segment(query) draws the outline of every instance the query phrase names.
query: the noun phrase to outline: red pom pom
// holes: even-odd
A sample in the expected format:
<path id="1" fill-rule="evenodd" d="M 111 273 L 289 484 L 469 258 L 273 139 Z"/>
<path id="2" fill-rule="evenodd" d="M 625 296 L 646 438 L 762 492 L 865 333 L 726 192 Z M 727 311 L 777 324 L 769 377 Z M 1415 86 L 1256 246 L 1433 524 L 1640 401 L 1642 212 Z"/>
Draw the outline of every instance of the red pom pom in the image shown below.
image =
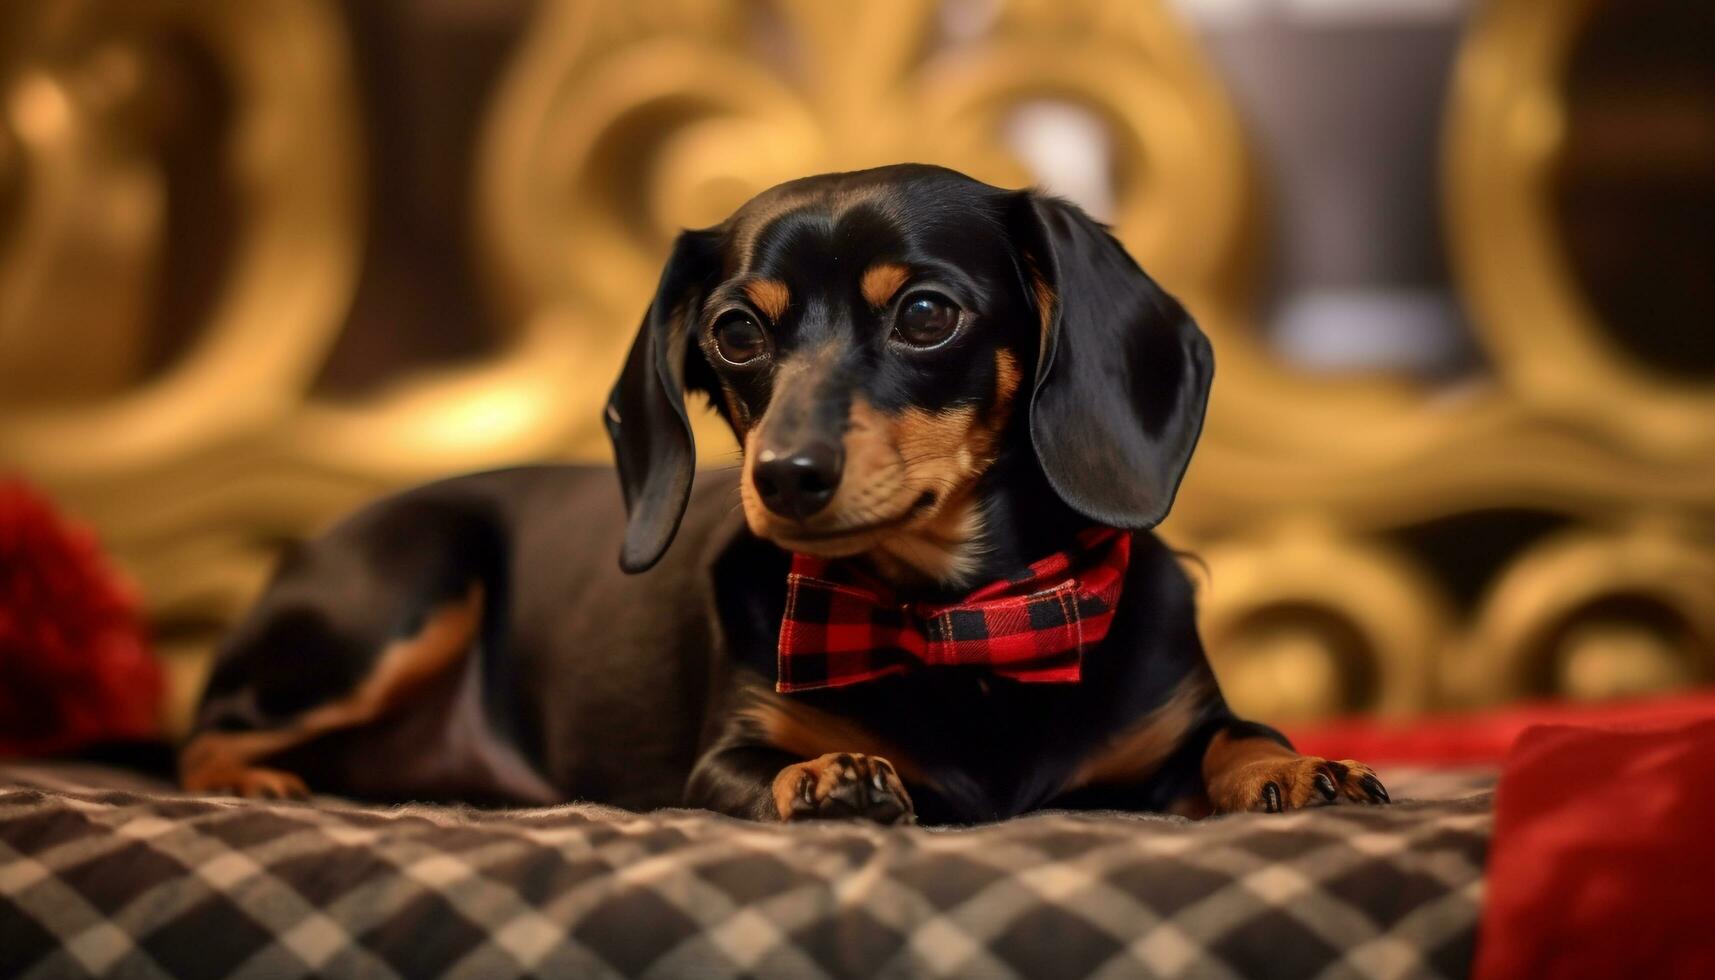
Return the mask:
<path id="1" fill-rule="evenodd" d="M 158 738 L 164 682 L 160 667 L 148 649 L 139 615 L 136 594 L 105 559 L 91 531 L 61 519 L 47 502 L 18 480 L 0 480 L 0 755 L 58 754 L 96 741 Z"/>

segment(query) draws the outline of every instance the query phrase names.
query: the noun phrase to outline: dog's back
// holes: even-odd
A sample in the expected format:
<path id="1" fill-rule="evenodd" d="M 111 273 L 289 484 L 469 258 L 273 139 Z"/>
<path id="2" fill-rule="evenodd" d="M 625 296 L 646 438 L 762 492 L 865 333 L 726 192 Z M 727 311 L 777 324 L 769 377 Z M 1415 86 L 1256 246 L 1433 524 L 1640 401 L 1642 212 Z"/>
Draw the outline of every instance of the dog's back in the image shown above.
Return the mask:
<path id="1" fill-rule="evenodd" d="M 678 802 L 699 742 L 719 640 L 709 621 L 708 556 L 738 528 L 731 475 L 703 473 L 680 531 L 687 545 L 644 575 L 620 576 L 611 565 L 624 531 L 624 510 L 611 468 L 537 465 L 486 472 L 431 483 L 373 503 L 287 556 L 257 604 L 223 644 L 198 713 L 197 736 L 187 749 L 185 779 L 192 787 L 288 794 L 305 781 L 319 790 L 375 798 L 547 802 L 574 796 L 645 808 Z M 260 732 L 275 736 L 266 754 L 287 780 L 278 786 L 227 784 Z"/>

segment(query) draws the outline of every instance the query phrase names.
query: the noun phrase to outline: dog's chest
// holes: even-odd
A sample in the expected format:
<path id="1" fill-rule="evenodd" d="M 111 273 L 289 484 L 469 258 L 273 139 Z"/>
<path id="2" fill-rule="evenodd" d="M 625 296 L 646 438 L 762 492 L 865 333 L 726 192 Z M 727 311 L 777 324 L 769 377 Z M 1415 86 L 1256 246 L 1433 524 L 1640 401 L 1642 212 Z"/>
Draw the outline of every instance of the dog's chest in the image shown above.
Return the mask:
<path id="1" fill-rule="evenodd" d="M 1086 657 L 1086 679 L 1069 683 L 1034 683 L 1005 678 L 984 667 L 935 666 L 834 688 L 773 695 L 802 703 L 839 722 L 835 729 L 858 728 L 899 755 L 900 771 L 921 773 L 918 813 L 928 822 L 975 822 L 1005 818 L 1048 804 L 1064 790 L 1081 760 L 1150 702 L 1150 689 L 1171 690 L 1170 679 L 1135 670 L 1138 658 L 1106 654 Z M 771 689 L 777 679 L 778 636 L 784 608 L 784 589 L 756 588 L 755 582 L 784 581 L 784 568 L 779 553 L 759 545 L 728 551 L 716 578 L 728 654 L 748 681 Z M 1112 631 L 1104 646 L 1134 646 L 1126 637 Z"/>
<path id="2" fill-rule="evenodd" d="M 1079 717 L 1085 693 L 1075 685 L 1026 684 L 998 677 L 982 669 L 943 668 L 809 695 L 808 701 L 873 733 L 880 743 L 893 747 L 905 769 L 918 775 L 920 815 L 935 821 L 971 822 L 1005 818 L 1040 806 L 1059 792 L 1079 756 L 1079 747 L 1089 740 L 1088 719 Z"/>

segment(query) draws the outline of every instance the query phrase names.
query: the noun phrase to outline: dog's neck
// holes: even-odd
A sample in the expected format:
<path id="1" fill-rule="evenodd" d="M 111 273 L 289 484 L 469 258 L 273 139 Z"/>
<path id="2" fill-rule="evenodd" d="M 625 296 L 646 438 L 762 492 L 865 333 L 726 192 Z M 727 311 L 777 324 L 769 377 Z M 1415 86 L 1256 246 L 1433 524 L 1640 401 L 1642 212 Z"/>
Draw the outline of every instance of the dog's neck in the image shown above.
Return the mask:
<path id="1" fill-rule="evenodd" d="M 936 597 L 952 597 L 1013 574 L 1048 555 L 1068 547 L 1088 521 L 1068 508 L 1051 488 L 1030 451 L 1006 450 L 975 484 L 948 502 L 929 526 L 887 539 L 862 557 L 871 569 L 902 591 Z"/>

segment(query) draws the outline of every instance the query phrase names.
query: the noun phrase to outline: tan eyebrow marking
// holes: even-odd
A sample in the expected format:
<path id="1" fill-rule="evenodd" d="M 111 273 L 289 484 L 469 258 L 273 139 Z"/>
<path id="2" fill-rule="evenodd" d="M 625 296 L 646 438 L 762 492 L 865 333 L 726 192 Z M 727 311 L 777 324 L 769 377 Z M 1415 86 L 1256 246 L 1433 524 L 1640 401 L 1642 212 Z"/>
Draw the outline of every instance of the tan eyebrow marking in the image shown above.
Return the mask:
<path id="1" fill-rule="evenodd" d="M 888 303 L 900 287 L 909 279 L 910 271 L 908 267 L 900 263 L 883 261 L 873 264 L 865 272 L 861 281 L 861 291 L 864 298 L 872 307 L 881 307 Z"/>
<path id="2" fill-rule="evenodd" d="M 754 279 L 744 284 L 743 290 L 757 308 L 772 320 L 779 320 L 785 313 L 790 304 L 790 292 L 788 286 L 781 281 L 769 279 Z"/>
<path id="3" fill-rule="evenodd" d="M 995 353 L 996 379 L 996 407 L 1008 405 L 1018 390 L 1021 380 L 1021 373 L 1016 359 L 1011 352 L 1005 349 L 997 349 Z"/>

